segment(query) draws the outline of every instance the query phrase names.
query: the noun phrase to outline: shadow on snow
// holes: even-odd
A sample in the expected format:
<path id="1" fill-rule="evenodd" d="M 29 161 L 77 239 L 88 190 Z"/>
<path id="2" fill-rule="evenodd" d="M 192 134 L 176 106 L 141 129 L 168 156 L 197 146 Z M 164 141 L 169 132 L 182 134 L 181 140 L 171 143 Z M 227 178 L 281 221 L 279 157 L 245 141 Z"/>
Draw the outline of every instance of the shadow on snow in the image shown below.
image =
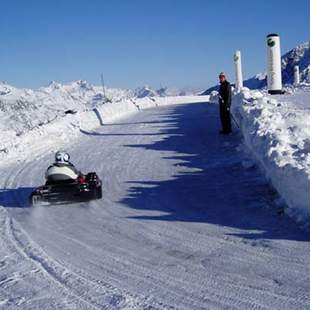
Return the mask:
<path id="1" fill-rule="evenodd" d="M 310 240 L 306 233 L 300 230 L 294 222 L 287 217 L 278 215 L 274 204 L 277 194 L 257 168 L 244 168 L 242 162 L 246 156 L 237 150 L 242 140 L 238 134 L 227 136 L 219 135 L 218 107 L 214 105 L 198 104 L 176 106 L 171 113 L 163 114 L 164 122 L 158 122 L 160 133 L 166 135 L 163 139 L 152 144 L 138 145 L 126 145 L 126 147 L 157 151 L 172 151 L 175 155 L 165 158 L 180 161 L 175 165 L 189 171 L 175 175 L 172 179 L 163 181 L 154 181 L 128 182 L 131 186 L 127 197 L 120 202 L 134 209 L 160 211 L 158 216 L 148 215 L 133 217 L 136 219 L 170 221 L 203 222 L 240 229 L 244 231 L 234 234 L 247 239 L 277 239 Z"/>
<path id="2" fill-rule="evenodd" d="M 36 188 L 32 187 L 19 187 L 21 188 L 13 189 L 0 189 L 0 205 L 7 208 L 26 208 L 31 206 L 29 199 L 31 192 Z"/>

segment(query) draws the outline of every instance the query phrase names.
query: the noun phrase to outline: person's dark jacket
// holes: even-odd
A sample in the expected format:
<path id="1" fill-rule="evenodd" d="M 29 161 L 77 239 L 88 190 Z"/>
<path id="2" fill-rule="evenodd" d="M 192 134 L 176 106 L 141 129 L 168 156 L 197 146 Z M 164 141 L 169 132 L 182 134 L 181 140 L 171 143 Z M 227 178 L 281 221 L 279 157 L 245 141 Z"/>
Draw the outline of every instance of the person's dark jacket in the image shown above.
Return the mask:
<path id="1" fill-rule="evenodd" d="M 219 102 L 220 104 L 224 104 L 226 107 L 230 107 L 231 105 L 231 86 L 229 82 L 225 80 L 220 84 L 219 93 Z"/>

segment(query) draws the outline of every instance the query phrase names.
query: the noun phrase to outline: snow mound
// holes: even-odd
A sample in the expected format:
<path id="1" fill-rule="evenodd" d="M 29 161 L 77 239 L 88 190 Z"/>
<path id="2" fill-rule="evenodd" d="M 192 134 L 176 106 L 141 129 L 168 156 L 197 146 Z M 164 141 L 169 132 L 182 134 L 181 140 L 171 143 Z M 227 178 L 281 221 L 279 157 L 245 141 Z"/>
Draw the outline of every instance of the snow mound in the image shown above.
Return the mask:
<path id="1" fill-rule="evenodd" d="M 305 88 L 301 89 L 296 89 L 290 94 L 282 96 L 269 96 L 263 91 L 256 91 L 244 90 L 233 97 L 232 111 L 239 123 L 245 140 L 245 144 L 250 150 L 275 188 L 283 198 L 287 205 L 287 213 L 294 217 L 298 221 L 302 222 L 309 227 L 310 213 L 310 138 L 310 88 Z"/>

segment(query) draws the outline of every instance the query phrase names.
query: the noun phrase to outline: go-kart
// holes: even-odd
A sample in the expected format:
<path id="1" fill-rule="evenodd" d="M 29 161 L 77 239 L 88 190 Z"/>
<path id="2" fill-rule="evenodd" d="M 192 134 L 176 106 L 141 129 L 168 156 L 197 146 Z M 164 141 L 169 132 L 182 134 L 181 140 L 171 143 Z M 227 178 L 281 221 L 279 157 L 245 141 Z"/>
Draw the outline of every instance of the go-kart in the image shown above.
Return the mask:
<path id="1" fill-rule="evenodd" d="M 81 175 L 76 179 L 54 182 L 50 182 L 48 181 L 43 185 L 35 189 L 31 194 L 29 198 L 32 205 L 49 204 L 62 204 L 76 202 L 81 202 L 93 200 L 102 198 L 102 182 L 98 176 L 95 172 L 91 172 L 86 175 Z"/>

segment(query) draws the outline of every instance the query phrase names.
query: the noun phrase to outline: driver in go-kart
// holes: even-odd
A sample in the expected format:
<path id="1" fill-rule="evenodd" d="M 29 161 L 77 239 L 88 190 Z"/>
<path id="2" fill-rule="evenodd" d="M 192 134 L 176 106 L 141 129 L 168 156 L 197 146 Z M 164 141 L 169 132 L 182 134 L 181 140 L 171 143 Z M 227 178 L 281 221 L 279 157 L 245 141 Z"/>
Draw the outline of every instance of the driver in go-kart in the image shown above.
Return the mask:
<path id="1" fill-rule="evenodd" d="M 49 166 L 47 170 L 45 175 L 47 184 L 60 183 L 69 183 L 74 181 L 78 179 L 79 178 L 84 178 L 84 175 L 78 170 L 75 167 L 70 161 L 70 156 L 67 152 L 63 151 L 57 151 L 55 155 L 55 162 L 53 165 Z"/>

